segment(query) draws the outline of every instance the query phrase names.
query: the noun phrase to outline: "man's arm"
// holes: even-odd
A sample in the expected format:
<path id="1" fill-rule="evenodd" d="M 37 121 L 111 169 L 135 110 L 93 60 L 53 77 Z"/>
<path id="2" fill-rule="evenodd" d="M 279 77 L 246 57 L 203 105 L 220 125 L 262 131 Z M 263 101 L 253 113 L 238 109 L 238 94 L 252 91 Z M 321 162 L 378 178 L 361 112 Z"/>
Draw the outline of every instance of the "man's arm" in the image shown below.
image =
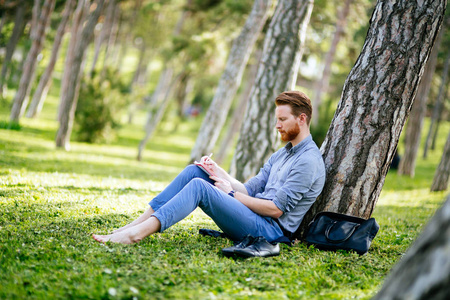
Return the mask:
<path id="1" fill-rule="evenodd" d="M 268 216 L 273 218 L 277 218 L 281 217 L 283 213 L 273 202 L 269 200 L 252 197 L 247 195 L 240 192 L 235 192 L 235 198 L 238 200 L 254 212 L 262 216 Z"/>
<path id="2" fill-rule="evenodd" d="M 211 176 L 211 179 L 215 180 L 215 186 L 226 193 L 229 193 L 233 190 L 235 190 L 234 197 L 254 212 L 262 216 L 267 216 L 275 218 L 279 218 L 283 213 L 272 201 L 264 199 L 257 198 L 249 196 L 245 187 L 242 183 L 239 182 L 242 186 L 245 191 L 245 194 L 234 188 L 234 186 L 229 181 L 219 178 L 215 176 Z"/>

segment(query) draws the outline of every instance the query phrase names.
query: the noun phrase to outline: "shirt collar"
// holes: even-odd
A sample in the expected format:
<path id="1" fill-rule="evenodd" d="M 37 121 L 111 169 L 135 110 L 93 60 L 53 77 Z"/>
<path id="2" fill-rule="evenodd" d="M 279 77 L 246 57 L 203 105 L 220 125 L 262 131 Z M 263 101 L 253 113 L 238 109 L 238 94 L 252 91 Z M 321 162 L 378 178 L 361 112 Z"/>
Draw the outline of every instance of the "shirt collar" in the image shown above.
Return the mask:
<path id="1" fill-rule="evenodd" d="M 289 142 L 285 145 L 286 152 L 294 154 L 301 149 L 305 147 L 308 143 L 312 141 L 312 137 L 311 134 L 310 134 L 298 144 L 296 146 L 292 146 L 292 144 L 293 143 Z"/>

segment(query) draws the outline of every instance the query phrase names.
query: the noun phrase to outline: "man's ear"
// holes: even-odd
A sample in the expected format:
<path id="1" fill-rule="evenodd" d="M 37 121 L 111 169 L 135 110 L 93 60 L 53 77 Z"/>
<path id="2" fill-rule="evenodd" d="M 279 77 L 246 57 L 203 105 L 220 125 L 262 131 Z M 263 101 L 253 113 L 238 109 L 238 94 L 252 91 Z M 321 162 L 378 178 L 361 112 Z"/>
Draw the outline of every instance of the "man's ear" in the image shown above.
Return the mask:
<path id="1" fill-rule="evenodd" d="M 308 123 L 307 122 L 307 118 L 306 114 L 302 113 L 298 116 L 300 124 Z"/>

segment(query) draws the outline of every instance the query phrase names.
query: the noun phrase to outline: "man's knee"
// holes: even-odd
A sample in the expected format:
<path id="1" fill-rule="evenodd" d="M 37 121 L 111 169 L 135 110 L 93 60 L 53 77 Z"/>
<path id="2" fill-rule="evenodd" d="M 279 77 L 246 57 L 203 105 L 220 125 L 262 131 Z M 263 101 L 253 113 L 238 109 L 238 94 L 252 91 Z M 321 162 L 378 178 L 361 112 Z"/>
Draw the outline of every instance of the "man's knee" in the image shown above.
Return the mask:
<path id="1" fill-rule="evenodd" d="M 191 165 L 186 166 L 183 172 L 186 172 L 191 175 L 189 176 L 196 177 L 201 177 L 204 173 L 199 167 L 193 164 L 189 164 Z"/>

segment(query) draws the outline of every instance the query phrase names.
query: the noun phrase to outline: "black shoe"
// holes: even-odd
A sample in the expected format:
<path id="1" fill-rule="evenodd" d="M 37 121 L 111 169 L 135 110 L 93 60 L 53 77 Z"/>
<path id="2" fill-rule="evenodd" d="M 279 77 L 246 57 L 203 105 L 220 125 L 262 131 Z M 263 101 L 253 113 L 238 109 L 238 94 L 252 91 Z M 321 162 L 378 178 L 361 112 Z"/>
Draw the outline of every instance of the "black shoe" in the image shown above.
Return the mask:
<path id="1" fill-rule="evenodd" d="M 256 238 L 250 235 L 247 235 L 244 239 L 237 244 L 231 247 L 224 248 L 222 249 L 222 253 L 226 256 L 231 256 L 235 254 L 235 250 L 240 249 L 246 248 L 248 246 L 253 243 L 253 242 Z"/>
<path id="2" fill-rule="evenodd" d="M 250 245 L 244 248 L 237 249 L 233 252 L 241 256 L 248 257 L 263 257 L 276 256 L 280 254 L 280 249 L 279 244 L 272 244 L 267 241 L 264 237 L 257 237 Z"/>

